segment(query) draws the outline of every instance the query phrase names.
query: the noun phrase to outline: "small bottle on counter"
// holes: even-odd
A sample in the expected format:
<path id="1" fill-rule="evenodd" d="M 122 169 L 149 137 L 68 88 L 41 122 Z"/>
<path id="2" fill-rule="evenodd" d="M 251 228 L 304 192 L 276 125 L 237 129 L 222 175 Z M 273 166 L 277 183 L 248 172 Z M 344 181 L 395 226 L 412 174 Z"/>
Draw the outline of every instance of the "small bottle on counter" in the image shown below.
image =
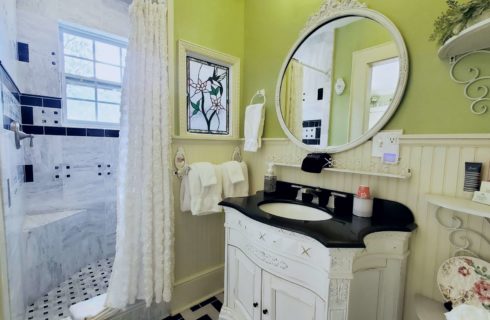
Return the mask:
<path id="1" fill-rule="evenodd" d="M 276 190 L 276 186 L 277 178 L 273 171 L 273 163 L 269 161 L 267 170 L 265 175 L 264 176 L 264 192 L 267 193 L 274 193 Z"/>

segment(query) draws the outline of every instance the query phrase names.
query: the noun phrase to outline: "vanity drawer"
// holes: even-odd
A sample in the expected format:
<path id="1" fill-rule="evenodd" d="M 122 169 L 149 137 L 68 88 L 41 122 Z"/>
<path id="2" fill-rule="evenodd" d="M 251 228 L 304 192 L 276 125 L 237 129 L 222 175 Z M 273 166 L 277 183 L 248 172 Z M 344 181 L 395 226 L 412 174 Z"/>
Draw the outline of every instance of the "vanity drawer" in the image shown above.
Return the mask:
<path id="1" fill-rule="evenodd" d="M 261 223 L 247 217 L 234 209 L 225 207 L 226 217 L 226 227 L 242 232 L 247 238 L 250 241 L 264 247 L 269 248 L 283 255 L 296 258 L 305 263 L 317 266 L 328 272 L 330 263 L 329 249 L 317 241 L 307 236 Z"/>
<path id="2" fill-rule="evenodd" d="M 284 255 L 268 248 L 251 241 L 242 233 L 236 230 L 230 230 L 229 237 L 227 245 L 235 247 L 242 251 L 246 256 L 262 269 L 279 277 L 307 288 L 314 292 L 321 297 L 326 296 L 329 282 L 328 276 L 328 272 L 318 267 L 311 264 L 307 264 L 300 260 L 294 257 Z"/>
<path id="3" fill-rule="evenodd" d="M 234 210 L 230 212 L 226 209 L 226 221 L 225 225 L 228 229 L 227 238 L 227 244 L 238 248 L 263 269 L 300 285 L 310 288 L 320 296 L 325 296 L 328 286 L 329 249 L 309 237 L 266 225 L 253 220 Z"/>

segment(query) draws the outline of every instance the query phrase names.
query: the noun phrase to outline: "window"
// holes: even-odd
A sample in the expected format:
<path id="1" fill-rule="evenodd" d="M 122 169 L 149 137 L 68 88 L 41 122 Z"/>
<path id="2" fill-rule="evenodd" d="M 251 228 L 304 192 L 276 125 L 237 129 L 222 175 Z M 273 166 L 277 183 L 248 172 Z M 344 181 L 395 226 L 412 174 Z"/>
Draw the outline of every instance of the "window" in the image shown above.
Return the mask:
<path id="1" fill-rule="evenodd" d="M 71 125 L 82 125 L 108 127 L 118 126 L 120 117 L 121 91 L 127 45 L 127 41 L 113 36 L 108 36 L 104 34 L 68 25 L 60 24 L 61 45 L 63 53 L 64 94 L 65 98 L 64 111 L 64 120 Z"/>

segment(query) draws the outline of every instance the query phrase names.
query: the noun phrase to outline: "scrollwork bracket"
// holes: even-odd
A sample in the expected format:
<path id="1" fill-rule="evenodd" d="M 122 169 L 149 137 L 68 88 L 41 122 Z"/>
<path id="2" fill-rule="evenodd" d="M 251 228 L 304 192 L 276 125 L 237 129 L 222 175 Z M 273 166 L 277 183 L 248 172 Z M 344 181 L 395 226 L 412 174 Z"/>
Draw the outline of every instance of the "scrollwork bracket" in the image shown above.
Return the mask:
<path id="1" fill-rule="evenodd" d="M 471 229 L 465 227 L 462 219 L 454 215 L 454 213 L 451 213 L 451 224 L 445 223 L 443 218 L 444 214 L 440 212 L 442 207 L 436 206 L 435 211 L 435 217 L 439 225 L 449 231 L 449 242 L 455 249 L 452 256 L 465 255 L 470 255 L 476 257 L 481 258 L 480 255 L 471 249 L 472 241 L 469 235 L 470 233 L 490 245 L 490 240 L 481 233 Z M 490 218 L 485 218 L 487 222 L 490 222 Z"/>
<path id="2" fill-rule="evenodd" d="M 477 50 L 462 55 L 458 57 L 450 57 L 450 76 L 452 80 L 459 84 L 464 84 L 464 96 L 471 101 L 470 108 L 471 112 L 477 115 L 481 115 L 487 112 L 490 100 L 489 94 L 490 90 L 488 84 L 483 83 L 486 79 L 490 84 L 490 76 L 482 76 L 479 68 L 473 66 L 468 68 L 468 72 L 472 76 L 468 79 L 464 79 L 458 78 L 455 74 L 455 69 L 462 61 L 471 56 L 478 54 L 490 54 L 490 50 Z M 470 92 L 471 88 L 475 88 L 474 93 Z"/>

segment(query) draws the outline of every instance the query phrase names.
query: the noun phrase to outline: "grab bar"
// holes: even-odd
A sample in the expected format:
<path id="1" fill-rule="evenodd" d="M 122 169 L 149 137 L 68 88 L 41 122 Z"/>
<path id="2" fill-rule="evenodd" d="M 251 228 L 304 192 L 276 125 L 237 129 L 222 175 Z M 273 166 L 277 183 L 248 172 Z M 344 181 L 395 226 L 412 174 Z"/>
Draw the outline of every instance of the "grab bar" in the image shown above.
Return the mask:
<path id="1" fill-rule="evenodd" d="M 20 130 L 20 124 L 16 121 L 12 121 L 10 124 L 10 130 L 14 132 L 16 149 L 20 149 L 21 147 L 20 141 L 26 139 L 30 139 L 30 146 L 32 149 L 33 145 L 33 141 L 34 135 L 30 134 L 27 134 Z"/>

